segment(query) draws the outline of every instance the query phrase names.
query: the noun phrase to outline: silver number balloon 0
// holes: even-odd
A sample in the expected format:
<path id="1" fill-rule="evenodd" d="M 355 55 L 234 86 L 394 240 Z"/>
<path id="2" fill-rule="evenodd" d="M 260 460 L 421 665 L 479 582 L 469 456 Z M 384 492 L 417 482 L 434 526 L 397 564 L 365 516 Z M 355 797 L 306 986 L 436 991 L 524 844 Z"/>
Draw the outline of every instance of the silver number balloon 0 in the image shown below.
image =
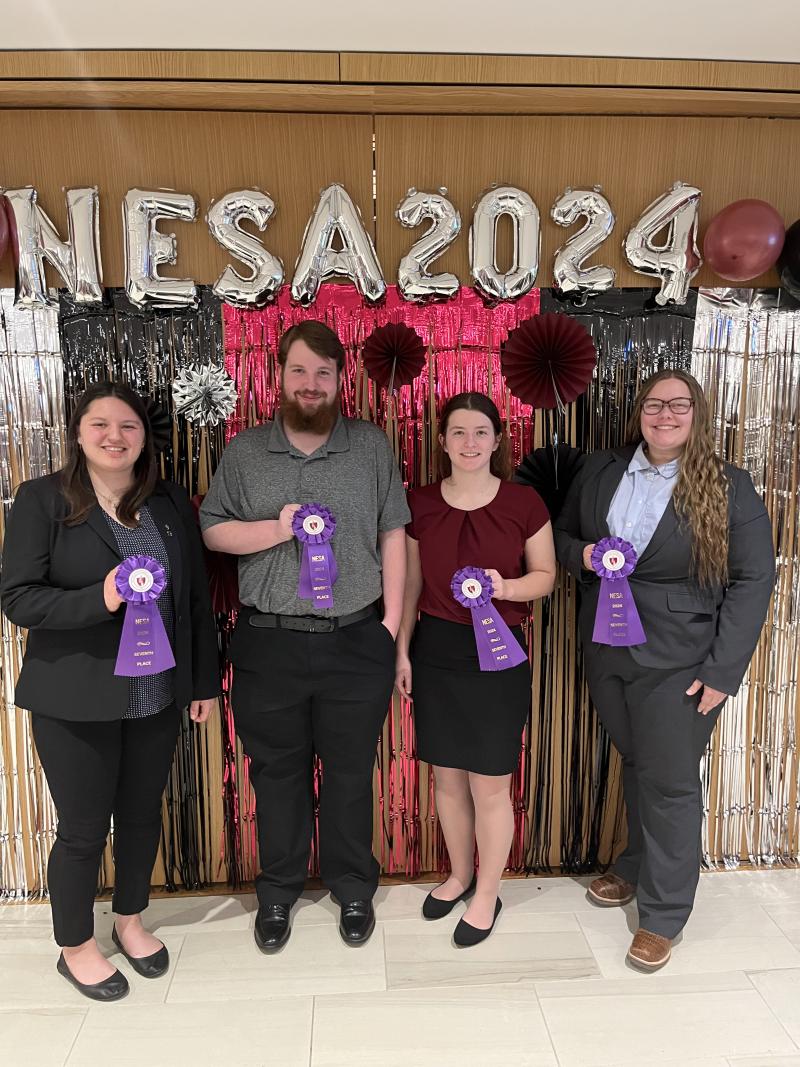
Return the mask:
<path id="1" fill-rule="evenodd" d="M 33 186 L 5 191 L 16 231 L 18 251 L 16 266 L 16 305 L 25 308 L 42 308 L 54 302 L 48 299 L 44 265 L 45 259 L 58 272 L 76 302 L 84 305 L 101 303 L 103 299 L 101 258 L 99 240 L 99 195 L 96 186 L 66 190 L 69 236 L 67 242 L 62 241 L 53 223 L 37 202 L 38 192 Z"/>
<path id="2" fill-rule="evenodd" d="M 430 219 L 432 224 L 420 240 L 415 243 L 399 264 L 397 277 L 399 293 L 408 301 L 420 303 L 432 300 L 445 300 L 457 294 L 460 288 L 459 278 L 449 273 L 430 275 L 429 267 L 456 239 L 461 229 L 461 216 L 444 194 L 448 191 L 442 188 L 438 193 L 428 193 L 410 189 L 395 211 L 398 220 L 405 228 L 413 228 Z"/>
<path id="3" fill-rule="evenodd" d="M 502 301 L 519 299 L 533 288 L 538 271 L 541 238 L 539 210 L 529 194 L 514 187 L 503 186 L 488 190 L 475 206 L 469 241 L 471 275 L 477 288 L 492 300 Z M 513 232 L 513 259 L 511 269 L 502 274 L 497 267 L 497 221 L 503 214 L 511 217 Z"/>
<path id="4" fill-rule="evenodd" d="M 213 237 L 219 244 L 251 268 L 250 278 L 245 278 L 229 264 L 215 283 L 212 292 L 225 302 L 240 308 L 259 308 L 276 296 L 284 278 L 283 262 L 268 251 L 258 239 L 242 229 L 241 224 L 245 219 L 251 221 L 263 232 L 275 209 L 274 200 L 266 193 L 255 188 L 228 193 L 216 202 L 212 202 L 206 215 L 206 221 Z"/>
<path id="5" fill-rule="evenodd" d="M 563 227 L 572 226 L 581 216 L 586 219 L 585 225 L 562 246 L 556 251 L 553 268 L 554 286 L 562 293 L 584 297 L 605 291 L 614 285 L 616 274 L 615 270 L 607 266 L 595 266 L 583 270 L 582 263 L 597 250 L 612 232 L 616 221 L 613 211 L 608 201 L 602 194 L 600 188 L 574 190 L 568 187 L 555 202 L 551 210 L 551 217 L 556 224 Z"/>
<path id="6" fill-rule="evenodd" d="M 350 279 L 364 298 L 371 302 L 377 302 L 385 295 L 386 285 L 373 243 L 365 229 L 359 212 L 346 190 L 337 182 L 322 190 L 317 206 L 306 227 L 300 254 L 297 260 L 291 290 L 293 300 L 305 307 L 313 303 L 323 280 L 333 276 L 343 276 Z M 342 245 L 340 250 L 332 248 L 337 233 Z"/>
<path id="7" fill-rule="evenodd" d="M 167 235 L 159 232 L 156 225 L 159 219 L 194 221 L 198 212 L 193 195 L 167 190 L 149 190 L 132 189 L 127 192 L 122 205 L 125 246 L 126 292 L 130 302 L 139 307 L 157 306 L 168 307 L 183 307 L 195 304 L 197 293 L 195 284 L 191 279 L 163 278 L 158 275 L 158 266 L 165 264 L 174 265 L 177 258 L 177 243 L 175 234 Z"/>
<path id="8" fill-rule="evenodd" d="M 626 258 L 636 272 L 662 279 L 660 289 L 654 300 L 660 305 L 685 303 L 692 278 L 697 274 L 703 262 L 696 243 L 701 190 L 681 182 L 676 182 L 671 189 L 653 202 L 627 234 L 624 244 Z M 668 227 L 666 242 L 662 245 L 656 245 L 653 240 L 664 227 Z"/>

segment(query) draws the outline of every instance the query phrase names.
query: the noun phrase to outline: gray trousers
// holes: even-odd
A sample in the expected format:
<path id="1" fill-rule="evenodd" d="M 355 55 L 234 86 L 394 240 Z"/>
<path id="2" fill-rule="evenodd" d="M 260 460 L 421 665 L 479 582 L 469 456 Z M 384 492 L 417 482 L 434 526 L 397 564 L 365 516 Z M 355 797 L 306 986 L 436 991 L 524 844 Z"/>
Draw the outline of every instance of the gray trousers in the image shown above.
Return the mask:
<path id="1" fill-rule="evenodd" d="M 697 676 L 699 665 L 663 671 L 638 665 L 627 648 L 589 646 L 585 651 L 586 674 L 591 695 L 601 721 L 622 758 L 623 789 L 628 827 L 628 843 L 612 868 L 615 874 L 636 886 L 640 927 L 673 940 L 684 926 L 692 910 L 700 870 L 702 803 L 699 763 L 724 703 L 703 716 L 697 710 L 699 695 L 688 697 L 685 692 Z"/>

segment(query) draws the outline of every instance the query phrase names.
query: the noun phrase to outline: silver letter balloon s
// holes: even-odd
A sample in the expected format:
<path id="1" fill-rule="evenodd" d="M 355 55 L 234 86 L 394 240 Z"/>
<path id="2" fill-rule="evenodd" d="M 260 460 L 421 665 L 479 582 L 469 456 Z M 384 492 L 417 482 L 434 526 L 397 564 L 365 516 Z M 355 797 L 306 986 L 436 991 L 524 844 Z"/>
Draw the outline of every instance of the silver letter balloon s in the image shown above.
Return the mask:
<path id="1" fill-rule="evenodd" d="M 18 254 L 16 264 L 16 305 L 25 308 L 39 308 L 49 305 L 44 267 L 45 259 L 58 272 L 77 304 L 85 305 L 101 303 L 103 298 L 101 259 L 99 241 L 99 196 L 96 186 L 66 190 L 69 238 L 63 242 L 49 217 L 38 205 L 36 188 L 28 187 L 4 191 L 17 235 Z"/>
<path id="2" fill-rule="evenodd" d="M 259 308 L 276 296 L 284 278 L 283 262 L 268 251 L 258 239 L 241 228 L 242 220 L 251 221 L 263 232 L 275 209 L 274 202 L 267 193 L 256 189 L 229 192 L 210 206 L 205 218 L 210 231 L 216 241 L 251 269 L 250 278 L 245 278 L 229 265 L 213 286 L 213 293 L 227 303 L 240 308 Z"/>
<path id="3" fill-rule="evenodd" d="M 405 300 L 420 303 L 432 300 L 445 300 L 457 294 L 460 288 L 459 278 L 449 273 L 430 275 L 429 267 L 452 243 L 461 232 L 461 216 L 446 195 L 446 188 L 437 193 L 428 193 L 410 189 L 397 208 L 395 214 L 400 223 L 407 228 L 415 228 L 428 218 L 433 223 L 420 240 L 415 243 L 399 263 L 397 279 L 399 291 Z"/>
<path id="4" fill-rule="evenodd" d="M 292 299 L 305 307 L 313 303 L 323 280 L 333 276 L 347 276 L 365 299 L 373 303 L 382 299 L 386 291 L 386 285 L 372 240 L 365 230 L 358 210 L 346 190 L 336 182 L 323 190 L 316 208 L 306 228 L 292 283 Z M 338 232 L 342 245 L 341 251 L 333 249 L 333 242 Z"/>
<path id="5" fill-rule="evenodd" d="M 126 292 L 130 302 L 139 307 L 187 307 L 196 303 L 196 287 L 192 279 L 161 278 L 158 274 L 158 267 L 163 264 L 175 265 L 177 257 L 177 242 L 174 234 L 167 235 L 159 232 L 156 227 L 158 219 L 171 219 L 194 221 L 198 210 L 192 195 L 168 190 L 146 191 L 132 188 L 126 195 L 122 204 L 125 244 L 126 276 Z"/>
<path id="6" fill-rule="evenodd" d="M 616 219 L 608 201 L 601 193 L 600 188 L 574 190 L 568 187 L 551 208 L 551 217 L 556 224 L 563 227 L 572 226 L 581 216 L 586 219 L 585 225 L 562 246 L 556 251 L 553 269 L 554 287 L 564 294 L 574 294 L 585 301 L 586 297 L 605 291 L 614 285 L 616 272 L 608 266 L 595 266 L 583 270 L 582 265 L 602 244 L 614 229 Z"/>
<path id="7" fill-rule="evenodd" d="M 492 301 L 506 301 L 519 299 L 533 288 L 538 271 L 540 248 L 540 218 L 537 206 L 527 192 L 508 186 L 503 186 L 488 190 L 475 206 L 469 241 L 471 274 L 476 287 Z M 513 260 L 511 270 L 502 274 L 497 267 L 497 223 L 500 216 L 505 214 L 511 218 L 513 234 Z"/>
<path id="8" fill-rule="evenodd" d="M 624 244 L 625 255 L 632 268 L 640 273 L 662 279 L 660 290 L 655 297 L 656 303 L 660 305 L 685 303 L 692 278 L 697 274 L 703 262 L 696 244 L 696 238 L 701 190 L 677 181 L 671 189 L 652 203 L 627 235 Z M 665 227 L 669 227 L 666 244 L 656 245 L 653 238 Z"/>

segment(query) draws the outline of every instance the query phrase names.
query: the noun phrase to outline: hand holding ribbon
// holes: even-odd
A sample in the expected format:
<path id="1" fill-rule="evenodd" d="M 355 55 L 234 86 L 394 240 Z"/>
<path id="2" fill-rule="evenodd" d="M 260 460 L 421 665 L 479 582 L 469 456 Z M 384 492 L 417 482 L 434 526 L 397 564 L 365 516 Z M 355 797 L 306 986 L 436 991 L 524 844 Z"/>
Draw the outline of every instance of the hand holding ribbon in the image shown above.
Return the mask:
<path id="1" fill-rule="evenodd" d="M 591 555 L 592 567 L 601 579 L 601 583 L 592 638 L 595 643 L 617 646 L 628 646 L 646 643 L 646 638 L 627 577 L 634 571 L 638 556 L 633 545 L 621 538 L 607 537 L 596 543 Z"/>
<path id="2" fill-rule="evenodd" d="M 492 582 L 484 569 L 473 567 L 465 567 L 456 572 L 451 579 L 451 590 L 455 600 L 471 612 L 481 672 L 509 669 L 527 661 L 527 655 L 517 641 L 491 600 L 493 589 Z"/>
<path id="3" fill-rule="evenodd" d="M 332 587 L 338 576 L 338 570 L 332 548 L 329 543 L 336 529 L 336 520 L 329 509 L 319 504 L 314 503 L 300 506 L 292 518 L 292 531 L 302 546 L 302 554 L 297 596 L 302 599 L 313 599 L 315 609 L 333 609 Z"/>
<path id="4" fill-rule="evenodd" d="M 154 675 L 175 666 L 175 659 L 156 602 L 166 587 L 166 575 L 158 560 L 145 556 L 133 556 L 125 559 L 116 571 L 115 584 L 118 595 L 127 604 L 114 674 L 120 676 Z"/>

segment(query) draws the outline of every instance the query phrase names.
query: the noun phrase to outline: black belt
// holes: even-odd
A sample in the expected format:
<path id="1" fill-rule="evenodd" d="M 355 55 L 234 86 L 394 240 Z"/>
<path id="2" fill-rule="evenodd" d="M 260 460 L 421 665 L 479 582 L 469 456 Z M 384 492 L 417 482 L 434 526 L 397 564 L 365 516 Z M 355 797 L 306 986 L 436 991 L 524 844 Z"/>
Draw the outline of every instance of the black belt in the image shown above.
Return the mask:
<path id="1" fill-rule="evenodd" d="M 262 613 L 254 611 L 249 615 L 248 622 L 250 626 L 261 628 L 272 628 L 310 633 L 328 633 L 341 628 L 346 627 L 375 615 L 376 610 L 374 605 L 370 605 L 355 612 L 337 617 L 296 616 Z"/>

